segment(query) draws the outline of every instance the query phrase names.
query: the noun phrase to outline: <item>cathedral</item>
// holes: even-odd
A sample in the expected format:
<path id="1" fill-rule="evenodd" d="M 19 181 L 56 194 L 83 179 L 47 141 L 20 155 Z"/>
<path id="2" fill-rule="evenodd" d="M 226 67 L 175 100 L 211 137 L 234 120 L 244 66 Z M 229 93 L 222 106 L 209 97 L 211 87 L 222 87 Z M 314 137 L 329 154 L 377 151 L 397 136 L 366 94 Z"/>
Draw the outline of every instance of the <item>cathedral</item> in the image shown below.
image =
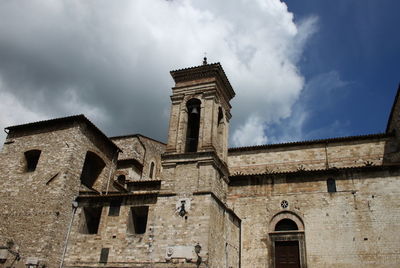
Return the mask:
<path id="1" fill-rule="evenodd" d="M 200 66 L 170 71 L 175 84 L 172 90 L 167 144 L 139 134 L 108 137 L 83 115 L 77 115 L 6 127 L 7 137 L 0 153 L 0 267 L 31 268 L 87 268 L 91 267 L 124 268 L 145 267 L 164 268 L 168 267 L 259 268 L 389 268 L 400 267 L 400 240 L 397 231 L 400 226 L 400 104 L 399 92 L 394 101 L 385 133 L 244 147 L 228 148 L 228 134 L 232 107 L 230 103 L 235 93 L 221 65 L 204 63 Z"/>

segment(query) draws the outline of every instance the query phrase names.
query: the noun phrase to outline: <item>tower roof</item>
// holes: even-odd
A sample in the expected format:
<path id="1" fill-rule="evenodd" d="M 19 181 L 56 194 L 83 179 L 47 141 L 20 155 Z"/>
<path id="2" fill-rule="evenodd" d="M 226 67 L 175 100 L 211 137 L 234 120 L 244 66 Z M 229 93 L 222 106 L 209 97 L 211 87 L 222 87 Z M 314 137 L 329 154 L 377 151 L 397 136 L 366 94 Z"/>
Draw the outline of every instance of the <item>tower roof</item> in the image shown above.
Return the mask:
<path id="1" fill-rule="evenodd" d="M 215 77 L 220 81 L 227 91 L 229 99 L 231 99 L 236 95 L 220 63 L 213 63 L 211 64 L 205 64 L 198 66 L 187 68 L 175 70 L 171 71 L 170 73 L 176 83 L 180 82 L 184 82 L 198 79 L 202 78 Z"/>

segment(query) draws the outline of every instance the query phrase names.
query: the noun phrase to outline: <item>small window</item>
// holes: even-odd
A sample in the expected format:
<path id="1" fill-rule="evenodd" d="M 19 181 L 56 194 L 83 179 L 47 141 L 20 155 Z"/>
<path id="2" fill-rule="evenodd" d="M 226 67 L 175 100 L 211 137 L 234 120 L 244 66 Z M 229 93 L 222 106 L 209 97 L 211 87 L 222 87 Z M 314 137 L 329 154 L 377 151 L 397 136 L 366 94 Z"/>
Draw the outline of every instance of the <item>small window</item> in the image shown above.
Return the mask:
<path id="1" fill-rule="evenodd" d="M 298 230 L 298 228 L 297 224 L 293 221 L 289 219 L 282 219 L 277 223 L 275 227 L 275 231 L 285 231 Z"/>
<path id="2" fill-rule="evenodd" d="M 330 179 L 327 180 L 327 189 L 329 193 L 332 193 L 337 191 L 336 188 L 336 184 L 335 180 L 330 178 Z"/>
<path id="3" fill-rule="evenodd" d="M 119 216 L 120 211 L 121 201 L 113 201 L 110 203 L 109 212 L 108 216 Z"/>
<path id="4" fill-rule="evenodd" d="M 27 172 L 31 172 L 35 171 L 36 168 L 38 163 L 41 152 L 40 150 L 31 150 L 24 153 L 26 161 L 26 170 Z"/>
<path id="5" fill-rule="evenodd" d="M 89 151 L 86 155 L 80 179 L 82 184 L 88 187 L 88 188 L 92 188 L 95 182 L 105 166 L 104 162 L 98 155 L 94 153 Z"/>
<path id="6" fill-rule="evenodd" d="M 148 215 L 148 206 L 141 206 L 139 207 L 131 207 L 128 222 L 128 233 L 135 234 L 144 234 L 146 230 Z"/>
<path id="7" fill-rule="evenodd" d="M 101 217 L 102 207 L 85 207 L 81 216 L 81 233 L 88 234 L 97 234 Z"/>
<path id="8" fill-rule="evenodd" d="M 119 175 L 117 178 L 117 182 L 122 185 L 125 185 L 126 181 L 126 176 L 124 175 Z"/>
<path id="9" fill-rule="evenodd" d="M 155 165 L 154 162 L 151 162 L 149 176 L 149 178 L 153 178 L 154 173 L 154 169 Z"/>
<path id="10" fill-rule="evenodd" d="M 99 263 L 107 263 L 108 261 L 109 252 L 109 248 L 102 248 L 101 251 L 100 256 Z"/>

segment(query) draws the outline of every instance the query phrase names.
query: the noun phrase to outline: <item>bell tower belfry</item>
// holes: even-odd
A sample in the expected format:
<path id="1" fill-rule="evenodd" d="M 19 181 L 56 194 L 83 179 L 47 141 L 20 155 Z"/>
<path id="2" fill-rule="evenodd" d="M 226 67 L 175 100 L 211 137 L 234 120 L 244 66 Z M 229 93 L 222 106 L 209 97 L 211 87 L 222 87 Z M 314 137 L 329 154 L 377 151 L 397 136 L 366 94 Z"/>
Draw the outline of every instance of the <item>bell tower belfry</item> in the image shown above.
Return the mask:
<path id="1" fill-rule="evenodd" d="M 172 252 L 195 245 L 202 248 L 197 257 L 196 263 L 207 263 L 211 267 L 239 267 L 240 239 L 240 220 L 236 215 L 226 204 L 229 179 L 229 173 L 227 162 L 228 133 L 231 107 L 230 102 L 235 94 L 220 63 L 208 64 L 205 59 L 202 66 L 170 71 L 176 85 L 172 88 L 171 107 L 167 147 L 162 159 L 161 187 L 158 197 L 158 203 L 162 204 L 159 211 L 160 221 L 174 227 L 171 234 L 164 234 Z M 183 254 L 175 256 L 176 260 L 190 258 Z M 174 214 L 169 213 L 168 206 L 176 209 Z M 228 243 L 235 246 L 227 248 Z M 175 258 L 171 252 L 171 261 Z"/>
<path id="2" fill-rule="evenodd" d="M 202 152 L 215 152 L 222 162 L 226 162 L 227 158 L 228 134 L 231 106 L 229 102 L 233 98 L 235 94 L 222 67 L 219 63 L 211 64 L 207 64 L 205 60 L 202 66 L 170 71 L 176 85 L 172 88 L 173 93 L 171 97 L 172 103 L 167 149 L 166 150 L 168 154 L 176 154 Z"/>

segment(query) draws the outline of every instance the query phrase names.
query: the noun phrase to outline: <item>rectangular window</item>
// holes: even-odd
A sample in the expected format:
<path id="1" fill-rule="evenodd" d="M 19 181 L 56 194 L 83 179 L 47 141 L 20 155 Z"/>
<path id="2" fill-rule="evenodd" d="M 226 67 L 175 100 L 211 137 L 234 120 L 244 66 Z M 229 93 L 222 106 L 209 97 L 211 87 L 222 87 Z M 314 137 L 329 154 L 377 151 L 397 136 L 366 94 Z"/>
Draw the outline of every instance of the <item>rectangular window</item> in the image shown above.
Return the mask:
<path id="1" fill-rule="evenodd" d="M 31 172 L 35 171 L 36 168 L 38 163 L 41 152 L 40 150 L 31 150 L 24 153 L 26 161 L 26 170 L 27 172 Z"/>
<path id="2" fill-rule="evenodd" d="M 329 193 L 332 193 L 337 191 L 336 188 L 336 183 L 334 179 L 328 179 L 327 182 L 327 189 Z"/>
<path id="3" fill-rule="evenodd" d="M 131 207 L 129 215 L 128 224 L 127 229 L 128 233 L 135 234 L 143 234 L 147 231 L 146 230 L 148 215 L 148 206 L 142 206 L 138 207 Z"/>
<path id="4" fill-rule="evenodd" d="M 101 217 L 102 207 L 84 207 L 81 216 L 81 225 L 80 232 L 84 234 L 97 234 Z"/>
<path id="5" fill-rule="evenodd" d="M 106 263 L 108 262 L 109 248 L 102 248 L 101 251 L 99 262 L 100 263 Z"/>
<path id="6" fill-rule="evenodd" d="M 109 212 L 108 216 L 119 216 L 120 211 L 121 201 L 113 201 L 110 203 Z"/>

